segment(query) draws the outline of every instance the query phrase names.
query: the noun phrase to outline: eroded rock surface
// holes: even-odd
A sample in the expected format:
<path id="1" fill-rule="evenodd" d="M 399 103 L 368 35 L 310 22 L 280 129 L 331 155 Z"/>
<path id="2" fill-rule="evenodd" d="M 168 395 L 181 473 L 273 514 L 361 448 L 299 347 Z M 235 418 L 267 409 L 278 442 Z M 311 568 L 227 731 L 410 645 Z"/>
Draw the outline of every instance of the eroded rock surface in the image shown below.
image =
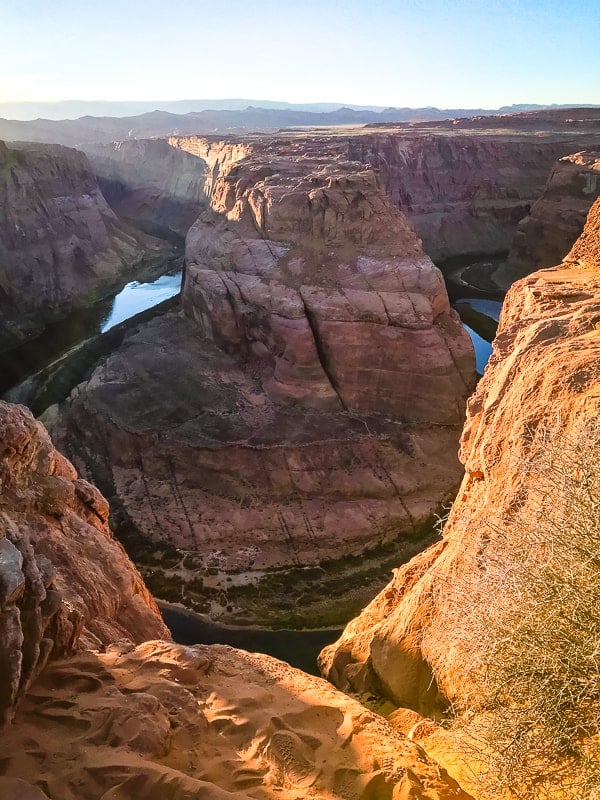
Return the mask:
<path id="1" fill-rule="evenodd" d="M 514 281 L 538 269 L 553 266 L 565 257 L 582 231 L 591 206 L 600 193 L 600 150 L 578 152 L 561 158 L 553 169 L 541 196 L 533 205 L 530 212 L 519 224 L 514 238 L 506 265 L 495 275 L 495 279 L 503 281 L 507 288 Z"/>
<path id="2" fill-rule="evenodd" d="M 0 671 L 2 678 L 0 689 L 0 724 L 9 720 L 15 704 L 51 656 L 55 658 L 83 646 L 101 646 L 123 637 L 139 642 L 151 637 L 170 637 L 153 600 L 120 544 L 114 540 L 107 526 L 108 504 L 96 488 L 78 477 L 73 467 L 53 446 L 45 430 L 24 407 L 0 403 Z"/>
<path id="3" fill-rule="evenodd" d="M 348 157 L 370 164 L 378 170 L 388 195 L 411 222 L 423 242 L 424 249 L 436 263 L 450 257 L 474 255 L 494 255 L 509 249 L 518 223 L 541 194 L 551 168 L 557 159 L 580 147 L 599 141 L 599 132 L 584 135 L 581 141 L 558 134 L 530 136 L 511 132 L 512 119 L 506 119 L 506 130 L 500 132 L 492 127 L 497 120 L 491 119 L 489 131 L 455 132 L 445 134 L 440 131 L 418 136 L 408 131 L 383 132 L 349 138 Z M 566 251 L 546 266 L 556 264 Z"/>
<path id="4" fill-rule="evenodd" d="M 306 798 L 340 800 L 468 800 L 468 796 L 418 747 L 378 716 L 317 678 L 313 678 L 271 658 L 218 646 L 183 647 L 156 641 L 137 646 L 111 646 L 104 654 L 88 653 L 52 664 L 35 684 L 21 707 L 9 736 L 1 740 L 5 780 L 25 777 L 38 783 L 52 800 L 120 800 L 163 797 L 256 800 Z"/>
<path id="5" fill-rule="evenodd" d="M 209 167 L 211 206 L 188 232 L 183 300 L 185 317 L 167 316 L 134 334 L 72 397 L 57 435 L 77 463 L 86 465 L 118 503 L 129 523 L 147 538 L 194 552 L 194 578 L 215 584 L 214 571 L 237 574 L 248 573 L 251 583 L 266 569 L 315 566 L 423 534 L 422 526 L 460 478 L 455 451 L 465 400 L 474 383 L 472 343 L 449 305 L 442 277 L 424 253 L 410 225 L 386 197 L 372 171 L 339 155 L 337 142 L 328 149 L 320 139 L 299 141 L 265 142 L 245 153 L 213 146 L 214 160 L 204 153 Z"/>
<path id="6" fill-rule="evenodd" d="M 27 337 L 40 333 L 47 322 L 59 318 L 75 308 L 88 305 L 119 287 L 145 260 L 166 254 L 164 243 L 136 234 L 119 221 L 104 199 L 85 155 L 75 150 L 57 145 L 20 144 L 7 146 L 0 141 L 0 351 L 11 348 Z"/>
<path id="7" fill-rule="evenodd" d="M 488 548 L 500 523 L 528 502 L 528 481 L 535 472 L 531 465 L 538 452 L 532 449 L 532 431 L 549 429 L 565 435 L 578 430 L 586 421 L 595 420 L 599 412 L 600 349 L 597 328 L 600 305 L 600 201 L 595 201 L 583 233 L 561 265 L 535 273 L 513 285 L 506 297 L 491 361 L 468 406 L 468 414 L 461 445 L 461 458 L 467 471 L 445 530 L 444 540 L 398 570 L 388 587 L 347 627 L 340 640 L 322 653 L 322 670 L 337 686 L 357 692 L 374 691 L 425 714 L 443 714 L 451 700 L 459 704 L 468 687 L 468 677 L 461 668 L 463 661 L 460 642 L 451 645 L 454 613 L 450 596 L 444 590 L 450 575 L 460 583 L 461 570 L 476 569 L 478 556 Z M 443 647 L 431 632 L 434 626 L 448 633 Z"/>

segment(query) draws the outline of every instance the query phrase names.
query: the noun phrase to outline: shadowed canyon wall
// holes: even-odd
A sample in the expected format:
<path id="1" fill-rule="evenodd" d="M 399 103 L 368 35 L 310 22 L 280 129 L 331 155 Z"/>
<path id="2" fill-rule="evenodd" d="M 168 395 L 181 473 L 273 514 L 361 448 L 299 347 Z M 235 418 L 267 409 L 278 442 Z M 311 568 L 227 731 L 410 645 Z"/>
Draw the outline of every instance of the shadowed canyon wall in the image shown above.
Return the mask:
<path id="1" fill-rule="evenodd" d="M 0 142 L 0 308 L 2 319 L 0 327 L 0 350 L 9 349 L 25 338 L 40 333 L 46 322 L 60 318 L 75 308 L 88 305 L 119 287 L 146 260 L 164 256 L 167 252 L 163 243 L 135 233 L 118 219 L 108 205 L 99 188 L 86 157 L 83 153 L 57 145 L 6 145 Z"/>
<path id="2" fill-rule="evenodd" d="M 377 169 L 388 195 L 412 223 L 428 255 L 437 262 L 449 257 L 473 254 L 492 255 L 509 249 L 516 226 L 539 196 L 555 161 L 578 148 L 579 141 L 558 136 L 518 136 L 507 130 L 501 133 L 491 131 L 487 135 L 445 134 L 412 135 L 404 133 L 377 133 L 350 139 L 348 155 Z M 598 133 L 589 135 L 589 141 L 598 141 Z"/>
<path id="3" fill-rule="evenodd" d="M 148 232 L 168 237 L 183 238 L 207 202 L 204 190 L 205 176 L 205 163 L 188 153 L 175 149 L 162 139 L 140 139 L 103 145 L 88 145 L 84 147 L 103 193 L 108 202 L 117 215 Z"/>
<path id="4" fill-rule="evenodd" d="M 561 158 L 552 170 L 542 193 L 533 205 L 530 212 L 518 225 L 506 265 L 495 275 L 495 279 L 500 280 L 508 287 L 514 281 L 538 269 L 552 266 L 560 262 L 567 254 L 582 231 L 591 206 L 600 193 L 600 151 L 592 150 L 572 154 Z"/>

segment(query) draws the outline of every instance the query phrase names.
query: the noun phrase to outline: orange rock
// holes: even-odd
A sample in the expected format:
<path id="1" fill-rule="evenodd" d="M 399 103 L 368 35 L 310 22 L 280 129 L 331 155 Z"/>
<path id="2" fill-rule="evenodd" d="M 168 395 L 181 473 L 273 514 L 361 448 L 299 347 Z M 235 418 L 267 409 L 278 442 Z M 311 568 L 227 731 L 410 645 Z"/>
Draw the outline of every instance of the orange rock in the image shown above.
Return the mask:
<path id="1" fill-rule="evenodd" d="M 521 466 L 528 458 L 529 430 L 548 427 L 568 433 L 600 413 L 600 341 L 596 330 L 600 304 L 600 199 L 591 208 L 584 232 L 561 265 L 531 275 L 513 286 L 505 300 L 493 354 L 481 382 L 468 404 L 468 413 L 461 444 L 461 457 L 467 472 L 445 528 L 443 541 L 397 571 L 391 583 L 346 629 L 339 641 L 322 652 L 321 663 L 324 674 L 340 687 L 358 692 L 379 689 L 395 702 L 433 716 L 443 714 L 450 701 L 460 701 L 467 677 L 461 672 L 460 649 L 441 645 L 429 633 L 433 620 L 447 632 L 446 643 L 452 640 L 452 607 L 444 600 L 445 577 L 473 567 L 475 553 L 493 533 L 488 520 L 507 517 L 516 502 L 525 503 L 528 474 Z"/>

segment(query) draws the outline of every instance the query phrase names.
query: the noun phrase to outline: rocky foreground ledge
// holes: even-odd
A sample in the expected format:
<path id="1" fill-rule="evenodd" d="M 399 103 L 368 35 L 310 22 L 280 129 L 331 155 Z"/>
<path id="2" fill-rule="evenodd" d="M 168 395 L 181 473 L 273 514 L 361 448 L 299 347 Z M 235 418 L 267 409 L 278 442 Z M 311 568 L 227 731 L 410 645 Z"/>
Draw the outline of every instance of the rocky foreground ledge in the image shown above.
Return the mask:
<path id="1" fill-rule="evenodd" d="M 94 487 L 78 478 L 72 466 L 52 446 L 44 429 L 23 407 L 0 403 L 0 694 L 1 728 L 0 797 L 4 800 L 126 800 L 218 798 L 369 800 L 377 797 L 398 800 L 468 800 L 468 796 L 423 751 L 384 720 L 322 681 L 268 657 L 217 646 L 182 647 L 171 643 L 153 601 L 128 558 L 106 529 L 108 504 Z"/>

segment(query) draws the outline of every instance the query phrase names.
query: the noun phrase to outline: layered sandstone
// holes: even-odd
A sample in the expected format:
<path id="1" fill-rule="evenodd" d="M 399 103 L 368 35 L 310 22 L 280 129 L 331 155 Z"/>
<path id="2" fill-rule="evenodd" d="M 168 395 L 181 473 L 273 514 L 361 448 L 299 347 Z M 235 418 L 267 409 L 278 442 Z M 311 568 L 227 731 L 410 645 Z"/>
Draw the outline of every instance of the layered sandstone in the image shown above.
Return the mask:
<path id="1" fill-rule="evenodd" d="M 205 163 L 187 152 L 172 147 L 163 139 L 138 139 L 102 145 L 85 145 L 85 149 L 104 196 L 117 215 L 150 233 L 166 236 L 184 237 L 206 203 L 204 190 L 205 174 Z"/>
<path id="2" fill-rule="evenodd" d="M 339 155 L 338 144 L 309 139 L 259 143 L 241 160 L 235 148 L 213 147 L 211 206 L 188 233 L 183 293 L 184 317 L 169 315 L 139 330 L 72 396 L 57 435 L 78 464 L 87 464 L 117 502 L 126 521 L 146 538 L 192 552 L 195 582 L 227 590 L 227 573 L 254 584 L 268 570 L 318 566 L 423 535 L 423 525 L 460 477 L 455 451 L 465 400 L 474 383 L 473 353 L 469 338 L 449 305 L 442 277 L 425 254 L 409 224 L 387 198 L 372 171 Z M 225 613 L 222 600 L 211 612 Z M 241 605 L 226 613 L 245 613 Z"/>
<path id="3" fill-rule="evenodd" d="M 466 641 L 453 639 L 456 616 L 448 586 L 461 586 L 461 576 L 479 569 L 484 582 L 487 552 L 493 554 L 498 530 L 505 533 L 504 559 L 510 551 L 511 536 L 519 537 L 519 528 L 511 529 L 511 521 L 532 503 L 541 473 L 537 460 L 544 456 L 544 448 L 536 448 L 535 431 L 552 430 L 554 436 L 574 434 L 599 415 L 600 352 L 597 331 L 600 308 L 600 201 L 594 202 L 584 232 L 560 266 L 535 273 L 513 285 L 506 298 L 490 364 L 470 401 L 460 451 L 466 474 L 446 527 L 443 541 L 398 570 L 389 586 L 348 626 L 339 641 L 321 654 L 323 672 L 337 685 L 356 692 L 373 691 L 427 715 L 445 714 L 451 701 L 459 707 L 469 691 L 468 675 L 464 670 Z M 511 568 L 509 555 L 504 567 L 508 576 Z"/>
<path id="4" fill-rule="evenodd" d="M 494 276 L 497 281 L 502 281 L 507 288 L 514 281 L 536 270 L 557 264 L 565 257 L 582 231 L 591 206 L 600 193 L 600 151 L 594 150 L 571 154 L 560 159 L 553 169 L 540 197 L 533 205 L 530 212 L 518 225 L 507 262 Z"/>
<path id="5" fill-rule="evenodd" d="M 0 350 L 8 349 L 27 337 L 39 333 L 47 322 L 59 318 L 75 308 L 87 305 L 121 286 L 146 259 L 164 255 L 164 245 L 156 240 L 136 235 L 119 221 L 104 199 L 85 154 L 57 145 L 6 145 L 0 142 Z"/>
<path id="6" fill-rule="evenodd" d="M 153 600 L 120 544 L 112 536 L 107 526 L 108 504 L 96 488 L 79 478 L 73 467 L 53 446 L 46 431 L 25 408 L 0 402 L 0 671 L 3 677 L 0 692 L 0 724 L 10 718 L 17 699 L 24 693 L 48 660 L 72 652 L 79 647 L 101 646 L 123 637 L 139 642 L 151 637 L 170 638 Z"/>
<path id="7" fill-rule="evenodd" d="M 591 131 L 580 139 L 557 134 L 529 136 L 511 132 L 509 119 L 505 131 L 469 132 L 436 132 L 417 134 L 413 131 L 384 131 L 349 138 L 348 156 L 371 165 L 377 170 L 392 201 L 408 218 L 421 238 L 426 252 L 436 263 L 450 257 L 473 255 L 492 255 L 509 250 L 517 225 L 541 194 L 550 169 L 557 159 L 600 140 L 599 134 Z"/>

